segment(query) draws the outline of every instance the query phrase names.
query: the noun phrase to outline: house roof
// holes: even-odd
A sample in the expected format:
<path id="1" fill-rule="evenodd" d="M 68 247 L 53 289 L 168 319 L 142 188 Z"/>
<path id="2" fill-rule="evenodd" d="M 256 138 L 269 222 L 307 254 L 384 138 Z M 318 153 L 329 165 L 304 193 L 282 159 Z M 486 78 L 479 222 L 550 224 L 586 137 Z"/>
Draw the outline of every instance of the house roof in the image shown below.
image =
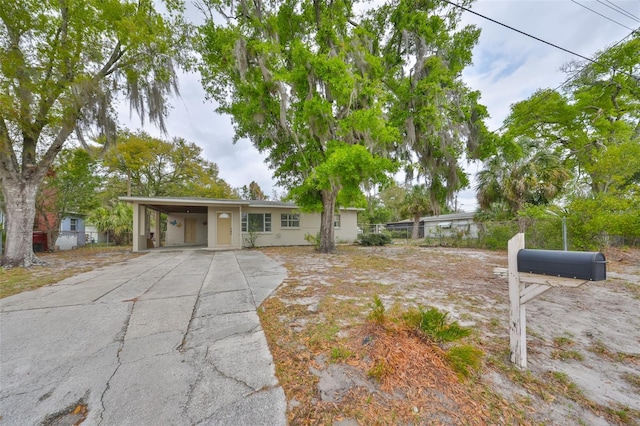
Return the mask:
<path id="1" fill-rule="evenodd" d="M 298 208 L 296 204 L 288 202 L 265 200 L 216 199 L 197 197 L 118 197 L 121 201 L 144 204 L 155 210 L 167 213 L 206 213 L 208 206 L 231 206 L 262 207 L 292 209 Z M 341 208 L 341 210 L 363 210 L 355 208 Z"/>
<path id="2" fill-rule="evenodd" d="M 457 213 L 447 214 L 435 216 L 425 216 L 420 218 L 420 223 L 427 223 L 438 222 L 436 223 L 446 222 L 466 220 L 472 220 L 475 214 L 474 212 L 461 212 Z M 405 219 L 397 222 L 389 223 L 387 225 L 394 224 L 398 224 L 413 223 L 413 219 Z"/>

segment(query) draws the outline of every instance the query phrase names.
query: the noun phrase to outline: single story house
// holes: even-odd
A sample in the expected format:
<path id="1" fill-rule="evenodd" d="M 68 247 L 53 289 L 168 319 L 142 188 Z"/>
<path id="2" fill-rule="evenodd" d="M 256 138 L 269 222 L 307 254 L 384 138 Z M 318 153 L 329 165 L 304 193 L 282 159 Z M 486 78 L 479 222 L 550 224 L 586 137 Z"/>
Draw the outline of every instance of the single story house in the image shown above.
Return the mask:
<path id="1" fill-rule="evenodd" d="M 476 213 L 470 212 L 458 212 L 460 213 L 447 214 L 435 216 L 426 216 L 420 218 L 419 231 L 419 238 L 447 236 L 452 236 L 461 233 L 467 238 L 478 238 L 478 227 L 473 218 Z M 406 219 L 401 221 L 387 224 L 386 228 L 391 231 L 403 231 L 407 232 L 407 236 L 410 237 L 413 229 L 413 219 Z"/>
<path id="2" fill-rule="evenodd" d="M 320 229 L 320 213 L 301 213 L 295 204 L 276 201 L 192 198 L 175 197 L 120 197 L 120 200 L 133 204 L 133 251 L 135 252 L 159 246 L 161 231 L 161 221 L 166 221 L 166 231 L 164 235 L 164 246 L 177 246 L 200 245 L 213 249 L 238 249 L 252 245 L 251 238 L 255 239 L 255 246 L 275 246 L 310 245 L 304 235 L 316 236 Z M 357 238 L 357 208 L 343 208 L 334 216 L 335 236 L 337 242 L 354 242 Z"/>

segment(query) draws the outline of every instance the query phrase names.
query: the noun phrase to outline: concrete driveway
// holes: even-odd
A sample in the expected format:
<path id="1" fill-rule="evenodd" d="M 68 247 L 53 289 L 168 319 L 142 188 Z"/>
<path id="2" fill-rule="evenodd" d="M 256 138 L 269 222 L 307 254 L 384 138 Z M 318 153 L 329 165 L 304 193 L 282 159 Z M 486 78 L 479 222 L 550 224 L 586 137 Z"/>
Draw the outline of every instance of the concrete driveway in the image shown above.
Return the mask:
<path id="1" fill-rule="evenodd" d="M 87 405 L 86 425 L 285 425 L 286 398 L 275 376 L 273 361 L 255 309 L 286 278 L 286 271 L 259 251 L 214 252 L 197 250 L 172 252 L 166 251 L 153 252 L 125 263 L 78 275 L 56 284 L 0 300 L 0 423 L 4 425 L 71 424 L 80 417 L 66 414 L 80 404 Z"/>

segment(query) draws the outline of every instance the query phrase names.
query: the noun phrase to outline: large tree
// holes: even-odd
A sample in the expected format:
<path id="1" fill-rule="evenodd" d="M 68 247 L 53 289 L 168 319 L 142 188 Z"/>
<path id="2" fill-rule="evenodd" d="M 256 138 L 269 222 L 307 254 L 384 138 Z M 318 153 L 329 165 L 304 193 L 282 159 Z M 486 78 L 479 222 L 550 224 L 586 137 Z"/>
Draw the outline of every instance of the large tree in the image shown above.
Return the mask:
<path id="1" fill-rule="evenodd" d="M 178 89 L 174 67 L 185 59 L 186 26 L 181 19 L 182 0 L 166 1 L 166 14 L 158 13 L 152 0 L 0 0 L 0 178 L 7 216 L 7 242 L 2 264 L 29 265 L 36 260 L 32 252 L 31 235 L 35 212 L 35 198 L 42 180 L 50 170 L 56 156 L 74 132 L 80 142 L 84 142 L 83 133 L 91 128 L 111 139 L 116 129 L 115 100 L 129 98 L 133 111 L 164 128 L 163 119 L 167 111 L 166 96 Z"/>
<path id="2" fill-rule="evenodd" d="M 514 105 L 505 123 L 508 137 L 533 139 L 539 146 L 556 151 L 574 173 L 578 186 L 583 194 L 596 195 L 614 190 L 636 172 L 633 161 L 620 161 L 620 157 L 637 150 L 640 139 L 640 35 L 636 33 L 628 40 L 606 49 L 598 54 L 596 63 L 574 63 L 567 65 L 566 70 L 572 77 L 562 90 L 539 90 L 528 99 Z"/>
<path id="3" fill-rule="evenodd" d="M 322 214 L 320 251 L 333 251 L 333 211 L 342 194 L 356 195 L 359 186 L 391 169 L 391 164 L 373 160 L 389 155 L 408 162 L 418 159 L 416 167 L 411 168 L 427 179 L 434 199 L 450 196 L 468 182 L 458 163 L 465 150 L 471 155 L 478 154 L 477 144 L 486 134 L 481 121 L 487 112 L 475 102 L 478 95 L 467 90 L 460 80 L 460 72 L 468 63 L 479 32 L 471 27 L 457 31 L 458 10 L 438 1 L 412 0 L 392 0 L 380 6 L 371 6 L 368 2 L 303 0 L 263 2 L 207 0 L 209 17 L 202 31 L 203 81 L 208 93 L 220 103 L 219 111 L 233 116 L 237 138 L 247 137 L 266 154 L 280 185 L 290 189 L 294 200 L 304 208 L 321 210 Z M 349 170 L 360 179 L 355 190 L 346 187 L 343 170 L 326 167 L 343 175 L 318 180 L 315 170 L 325 164 L 340 163 L 332 155 L 361 157 L 363 152 L 346 153 L 356 146 L 365 146 L 371 158 Z M 359 17 L 354 10 L 366 10 Z"/>
<path id="4" fill-rule="evenodd" d="M 271 2 L 242 0 L 236 1 L 206 0 L 210 17 L 201 29 L 202 79 L 207 92 L 220 103 L 219 111 L 231 115 L 235 126 L 236 139 L 248 137 L 260 151 L 265 153 L 280 186 L 291 189 L 291 196 L 303 210 L 321 211 L 320 252 L 332 252 L 335 248 L 333 217 L 338 204 L 361 200 L 360 183 L 382 180 L 385 171 L 393 170 L 391 162 L 383 160 L 380 155 L 388 150 L 388 146 L 399 139 L 398 132 L 388 127 L 383 115 L 384 95 L 382 80 L 384 72 L 377 42 L 370 30 L 354 21 L 354 3 L 349 1 L 285 0 Z"/>
<path id="5" fill-rule="evenodd" d="M 114 199 L 121 195 L 154 197 L 159 196 L 196 196 L 212 198 L 238 198 L 233 190 L 223 179 L 219 178 L 217 165 L 202 158 L 202 149 L 193 143 L 177 137 L 167 141 L 153 137 L 143 132 L 132 133 L 124 131 L 117 136 L 117 143 L 107 150 L 103 158 L 103 165 L 106 170 L 107 179 L 104 189 L 108 199 Z"/>
<path id="6" fill-rule="evenodd" d="M 485 107 L 478 103 L 479 93 L 470 90 L 462 80 L 462 70 L 471 64 L 472 50 L 478 40 L 480 30 L 473 26 L 460 26 L 460 9 L 441 1 L 426 0 L 391 0 L 376 11 L 370 25 L 380 41 L 385 67 L 384 82 L 391 95 L 388 99 L 389 120 L 401 130 L 402 139 L 396 148 L 397 155 L 404 160 L 408 181 L 412 181 L 414 177 L 425 181 L 430 200 L 435 209 L 451 200 L 456 191 L 467 186 L 469 182 L 461 163 L 464 158 L 483 158 L 493 152 L 493 137 L 487 130 L 483 121 L 488 115 Z M 470 0 L 461 2 L 468 6 Z"/>
<path id="7" fill-rule="evenodd" d="M 526 139 L 521 139 L 518 143 L 512 141 L 499 148 L 497 153 L 485 162 L 485 167 L 477 174 L 477 198 L 481 209 L 490 211 L 492 204 L 507 204 L 513 218 L 528 204 L 533 205 L 544 205 L 548 204 L 561 194 L 570 177 L 570 173 L 562 162 L 558 154 L 545 147 L 540 147 L 533 141 Z M 524 232 L 524 220 L 520 219 L 520 229 Z"/>

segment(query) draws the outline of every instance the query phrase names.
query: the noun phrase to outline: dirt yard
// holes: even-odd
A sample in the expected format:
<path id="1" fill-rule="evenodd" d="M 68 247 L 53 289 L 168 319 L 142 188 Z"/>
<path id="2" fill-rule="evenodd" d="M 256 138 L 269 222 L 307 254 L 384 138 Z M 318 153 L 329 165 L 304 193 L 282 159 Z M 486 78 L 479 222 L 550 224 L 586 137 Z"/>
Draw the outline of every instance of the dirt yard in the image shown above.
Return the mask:
<path id="1" fill-rule="evenodd" d="M 520 371 L 509 362 L 509 306 L 507 280 L 493 275 L 493 267 L 507 267 L 507 252 L 396 245 L 378 248 L 344 246 L 334 255 L 321 255 L 308 248 L 271 248 L 262 250 L 289 270 L 289 277 L 261 309 L 261 317 L 276 363 L 276 371 L 289 400 L 289 419 L 291 424 L 506 424 L 585 425 L 640 424 L 640 251 L 611 250 L 607 254 L 607 281 L 583 284 L 580 288 L 555 288 L 527 304 L 528 371 Z M 482 368 L 466 380 L 433 371 L 449 367 L 421 361 L 442 358 L 413 348 L 412 336 L 400 335 L 384 351 L 396 376 L 392 385 L 375 374 L 372 352 L 368 343 L 371 339 L 387 339 L 389 331 L 373 333 L 367 320 L 375 294 L 379 296 L 390 313 L 414 306 L 433 306 L 448 312 L 450 318 L 474 330 L 468 342 L 484 351 Z"/>

